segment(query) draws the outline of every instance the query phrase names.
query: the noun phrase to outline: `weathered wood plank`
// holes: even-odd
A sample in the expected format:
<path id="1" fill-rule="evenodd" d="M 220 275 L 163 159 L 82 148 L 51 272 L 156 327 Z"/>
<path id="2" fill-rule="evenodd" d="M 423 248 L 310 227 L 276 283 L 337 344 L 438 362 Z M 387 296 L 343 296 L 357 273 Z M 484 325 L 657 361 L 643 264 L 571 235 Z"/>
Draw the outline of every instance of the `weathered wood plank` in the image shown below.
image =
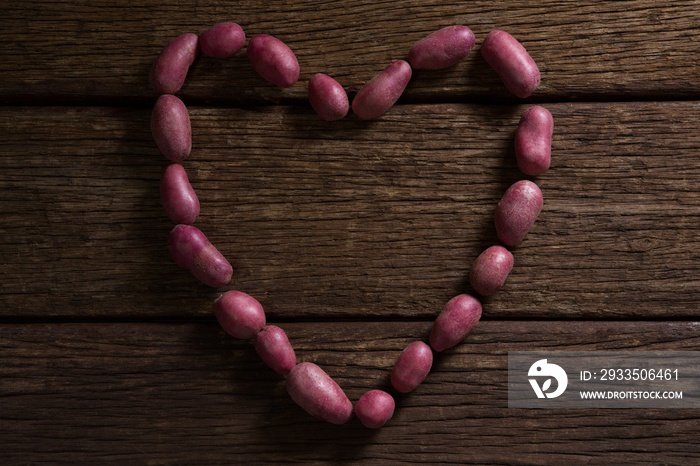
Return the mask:
<path id="1" fill-rule="evenodd" d="M 273 318 L 367 317 L 432 319 L 452 295 L 469 290 L 466 278 L 472 262 L 483 249 L 496 241 L 492 220 L 493 209 L 507 187 L 520 177 L 512 159 L 512 136 L 523 107 L 457 105 L 398 106 L 382 120 L 368 125 L 354 120 L 335 125 L 322 122 L 309 110 L 291 107 L 192 109 L 194 152 L 185 164 L 203 205 L 198 225 L 235 265 L 234 286 L 260 298 Z M 486 301 L 486 317 L 597 318 L 683 318 L 697 315 L 697 297 L 700 292 L 700 238 L 697 234 L 700 206 L 697 124 L 700 106 L 690 103 L 550 104 L 555 120 L 553 168 L 537 180 L 545 194 L 545 209 L 525 242 L 514 250 L 516 266 L 503 291 Z M 207 316 L 216 292 L 199 285 L 169 259 L 165 241 L 171 225 L 160 210 L 158 188 L 160 172 L 167 163 L 150 138 L 147 109 L 91 108 L 0 108 L 0 132 L 6 136 L 0 152 L 0 310 L 5 317 L 91 316 L 144 318 Z"/>
<path id="2" fill-rule="evenodd" d="M 365 430 L 355 418 L 345 426 L 331 426 L 308 416 L 287 397 L 283 381 L 259 361 L 249 343 L 230 339 L 213 323 L 131 324 L 7 324 L 0 326 L 0 347 L 4 358 L 0 370 L 0 436 L 3 440 L 2 464 L 186 464 L 275 463 L 309 461 L 337 462 L 350 461 L 367 464 L 427 463 L 536 464 L 694 464 L 700 457 L 700 418 L 696 410 L 674 409 L 527 410 L 507 408 L 507 351 L 623 349 L 640 350 L 697 350 L 700 346 L 696 322 L 482 322 L 462 345 L 439 356 L 433 372 L 415 392 L 397 397 L 397 412 L 388 425 L 377 431 Z M 353 401 L 367 390 L 384 386 L 395 357 L 408 342 L 425 337 L 430 328 L 428 323 L 324 323 L 284 324 L 300 360 L 317 362 L 335 377 Z"/>
<path id="3" fill-rule="evenodd" d="M 0 107 L 0 433 L 0 464 L 232 464 L 300 462 L 383 464 L 411 463 L 542 464 L 696 464 L 700 459 L 698 410 L 516 410 L 507 408 L 507 351 L 542 349 L 699 349 L 697 296 L 700 291 L 700 167 L 698 160 L 700 9 L 695 1 L 561 2 L 366 1 L 318 2 L 312 0 L 135 2 L 43 0 L 2 5 L 0 103 L 38 107 Z M 314 420 L 287 398 L 283 380 L 260 363 L 249 343 L 228 339 L 209 316 L 216 292 L 199 285 L 168 258 L 164 240 L 170 227 L 158 203 L 158 178 L 167 161 L 158 154 L 147 128 L 153 94 L 147 83 L 148 70 L 165 42 L 183 32 L 198 32 L 223 19 L 238 21 L 249 35 L 268 32 L 289 43 L 302 65 L 302 80 L 290 90 L 278 90 L 255 75 L 243 54 L 227 61 L 198 60 L 181 94 L 192 108 L 195 150 L 185 165 L 204 205 L 199 225 L 235 264 L 235 286 L 261 298 L 271 323 L 283 323 L 301 359 L 318 363 L 332 374 L 355 402 L 368 388 L 386 388 L 390 367 L 406 343 L 426 337 L 432 320 L 449 297 L 469 289 L 465 279 L 475 255 L 496 240 L 490 218 L 498 198 L 519 176 L 512 159 L 512 133 L 524 107 L 499 104 L 514 102 L 477 53 L 489 29 L 504 28 L 521 40 L 541 67 L 543 80 L 532 101 L 670 101 L 665 103 L 548 104 L 555 116 L 554 169 L 537 180 L 545 194 L 545 209 L 525 243 L 514 251 L 517 265 L 504 290 L 485 302 L 484 320 L 462 345 L 440 356 L 428 380 L 413 394 L 398 397 L 397 415 L 383 430 L 367 431 L 356 420 L 339 428 Z M 323 123 L 305 106 L 305 81 L 316 71 L 334 75 L 352 94 L 392 59 L 403 58 L 414 41 L 437 28 L 460 22 L 473 28 L 478 45 L 466 61 L 441 72 L 416 72 L 402 103 L 378 122 Z M 295 107 L 237 107 L 278 101 Z M 45 107 L 55 103 L 90 107 Z M 99 108 L 102 103 L 133 108 Z"/>
<path id="4" fill-rule="evenodd" d="M 250 36 L 265 32 L 285 40 L 298 55 L 302 70 L 301 82 L 289 90 L 279 90 L 257 78 L 243 54 L 228 61 L 200 60 L 182 94 L 194 99 L 236 101 L 276 101 L 305 98 L 306 80 L 318 71 L 334 75 L 352 93 L 394 59 L 405 58 L 412 44 L 432 31 L 451 24 L 466 24 L 474 30 L 479 45 L 491 28 L 506 29 L 521 40 L 541 67 L 544 82 L 534 99 L 692 98 L 697 99 L 700 86 L 698 47 L 700 39 L 700 9 L 694 0 L 657 2 L 651 0 L 562 2 L 555 0 L 536 2 L 515 0 L 506 2 L 415 0 L 398 3 L 359 0 L 320 3 L 313 0 L 253 2 L 183 1 L 99 1 L 82 2 L 56 0 L 31 2 L 8 2 L 3 7 L 3 26 L 0 30 L 4 58 L 0 61 L 0 102 L 85 101 L 89 102 L 152 98 L 146 79 L 150 67 L 163 45 L 183 32 L 200 33 L 217 21 L 238 21 Z M 480 57 L 477 46 L 468 59 L 448 71 L 417 73 L 405 97 L 409 100 L 511 98 Z"/>

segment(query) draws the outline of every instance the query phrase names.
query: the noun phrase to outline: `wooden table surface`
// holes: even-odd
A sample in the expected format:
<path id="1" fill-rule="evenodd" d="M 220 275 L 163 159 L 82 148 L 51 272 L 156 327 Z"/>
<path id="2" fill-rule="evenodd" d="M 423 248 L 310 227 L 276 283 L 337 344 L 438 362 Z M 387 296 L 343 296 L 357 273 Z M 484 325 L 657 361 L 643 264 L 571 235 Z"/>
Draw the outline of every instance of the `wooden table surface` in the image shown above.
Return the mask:
<path id="1" fill-rule="evenodd" d="M 700 462 L 700 412 L 696 409 L 512 409 L 507 406 L 508 351 L 624 349 L 700 350 L 698 296 L 700 288 L 700 4 L 696 1 L 369 1 L 107 1 L 39 0 L 2 4 L 0 68 L 0 458 L 2 464 L 233 464 L 298 462 L 512 464 L 692 464 Z M 287 397 L 283 380 L 261 363 L 249 342 L 228 338 L 212 317 L 211 302 L 222 292 L 202 286 L 170 260 L 165 240 L 172 226 L 159 205 L 159 177 L 166 164 L 148 129 L 155 94 L 148 86 L 148 71 L 164 44 L 183 32 L 199 33 L 218 21 L 238 21 L 249 36 L 266 32 L 283 40 L 297 53 L 302 77 L 291 89 L 277 89 L 256 75 L 243 53 L 229 60 L 198 59 L 179 95 L 192 113 L 193 151 L 185 165 L 203 206 L 198 225 L 234 265 L 232 286 L 259 298 L 270 322 L 285 328 L 300 360 L 316 362 L 335 378 L 354 402 L 368 389 L 386 388 L 393 360 L 410 341 L 424 339 L 447 299 L 469 291 L 468 272 L 479 251 L 496 242 L 492 211 L 506 188 L 520 177 L 513 156 L 513 132 L 525 107 L 539 102 L 551 111 L 555 121 L 552 168 L 535 180 L 544 192 L 544 209 L 524 243 L 513 250 L 516 265 L 503 290 L 484 301 L 483 320 L 461 345 L 437 355 L 432 373 L 414 393 L 396 396 L 396 416 L 381 430 L 366 430 L 357 419 L 339 427 L 313 419 Z M 435 30 L 455 23 L 472 27 L 478 43 L 467 59 L 446 71 L 417 71 L 398 105 L 376 121 L 323 122 L 309 107 L 305 92 L 308 78 L 319 71 L 335 76 L 351 96 L 393 59 L 405 58 L 412 43 Z M 527 100 L 513 98 L 479 55 L 481 40 L 494 28 L 507 30 L 524 44 L 542 71 L 542 86 Z"/>

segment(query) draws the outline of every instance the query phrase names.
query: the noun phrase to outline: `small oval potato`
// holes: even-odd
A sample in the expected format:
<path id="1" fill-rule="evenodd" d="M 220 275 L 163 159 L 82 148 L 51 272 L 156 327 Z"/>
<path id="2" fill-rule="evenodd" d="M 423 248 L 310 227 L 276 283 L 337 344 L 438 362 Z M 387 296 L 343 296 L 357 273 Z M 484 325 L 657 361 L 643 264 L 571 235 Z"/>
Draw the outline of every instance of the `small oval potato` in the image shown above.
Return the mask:
<path id="1" fill-rule="evenodd" d="M 283 88 L 291 87 L 299 79 L 300 71 L 299 64 L 295 55 L 289 47 L 277 38 L 264 34 L 260 34 L 253 37 L 250 41 L 247 50 L 247 55 L 255 71 L 266 80 Z"/>
<path id="2" fill-rule="evenodd" d="M 303 362 L 293 367 L 286 380 L 286 388 L 292 400 L 311 415 L 333 424 L 343 424 L 349 421 L 352 416 L 353 408 L 352 403 L 342 389 L 325 371 L 315 364 L 307 362 Z"/>
<path id="3" fill-rule="evenodd" d="M 151 118 L 151 130 L 155 141 L 159 149 L 164 156 L 173 162 L 180 163 L 190 155 L 192 142 L 190 117 L 187 109 L 183 102 L 176 96 L 167 94 L 159 97 L 152 111 Z"/>
<path id="4" fill-rule="evenodd" d="M 213 304 L 213 310 L 216 318 L 223 329 L 229 334 L 235 338 L 242 339 L 250 339 L 257 335 L 263 328 L 266 322 L 266 318 L 262 305 L 253 297 L 243 292 L 235 290 L 231 290 L 221 295 Z"/>
<path id="5" fill-rule="evenodd" d="M 161 202 L 167 215 L 173 222 L 189 225 L 195 222 L 200 212 L 200 204 L 197 196 L 189 181 L 187 174 L 183 166 L 179 164 L 170 164 L 165 170 L 161 178 L 160 191 Z"/>
<path id="6" fill-rule="evenodd" d="M 480 302 L 475 298 L 467 294 L 461 294 L 451 299 L 445 306 L 433 325 L 429 339 L 430 345 L 436 352 L 440 352 L 450 348 L 460 343 L 479 321 L 482 313 L 482 308 Z"/>
<path id="7" fill-rule="evenodd" d="M 202 33 L 199 38 L 201 51 L 204 56 L 215 58 L 228 58 L 239 52 L 245 44 L 246 36 L 241 26 L 234 22 L 217 23 Z"/>
<path id="8" fill-rule="evenodd" d="M 475 43 L 475 37 L 471 29 L 465 26 L 456 25 L 446 27 L 434 32 L 415 43 L 409 52 L 408 61 L 413 69 L 428 69 L 433 70 L 447 68 L 457 63 L 466 57 Z"/>
<path id="9" fill-rule="evenodd" d="M 327 121 L 334 121 L 339 120 L 345 117 L 349 110 L 349 102 L 347 94 L 343 87 L 334 79 L 329 76 L 322 73 L 317 73 L 308 81 L 308 94 L 311 105 L 321 118 Z"/>
<path id="10" fill-rule="evenodd" d="M 385 113 L 400 97 L 408 84 L 412 75 L 412 71 L 410 66 L 406 61 L 400 60 L 394 60 L 388 67 L 364 85 L 357 94 L 353 100 L 352 105 L 352 110 L 360 119 L 367 120 L 378 117 Z"/>
<path id="11" fill-rule="evenodd" d="M 255 335 L 254 348 L 263 361 L 274 371 L 279 374 L 288 374 L 296 364 L 297 359 L 293 348 L 285 332 L 279 327 L 272 325 L 266 325 L 260 332 Z"/>
<path id="12" fill-rule="evenodd" d="M 180 266 L 188 270 L 203 283 L 212 287 L 221 287 L 229 283 L 233 274 L 232 266 L 216 248 L 210 243 L 206 237 L 198 228 L 188 225 L 178 224 L 171 230 L 168 240 L 170 253 L 174 261 Z"/>
<path id="13" fill-rule="evenodd" d="M 497 235 L 500 241 L 510 246 L 518 246 L 524 239 L 538 217 L 543 205 L 543 197 L 538 185 L 528 180 L 522 180 L 513 184 L 506 192 L 495 208 L 495 224 Z"/>
<path id="14" fill-rule="evenodd" d="M 380 390 L 370 390 L 363 395 L 357 402 L 355 408 L 355 412 L 358 418 L 365 427 L 375 429 L 383 426 L 393 416 L 395 409 L 395 402 L 393 397 L 387 392 Z"/>
<path id="15" fill-rule="evenodd" d="M 501 30 L 492 30 L 485 39 L 481 48 L 481 54 L 490 67 L 494 69 L 508 90 L 520 98 L 525 98 L 531 95 L 536 90 L 540 83 L 540 73 L 536 64 L 523 46 L 510 34 Z"/>
<path id="16" fill-rule="evenodd" d="M 494 245 L 483 251 L 476 260 L 472 268 L 470 275 L 470 282 L 475 291 L 484 296 L 489 296 L 494 294 L 501 289 L 513 267 L 514 263 L 514 259 L 512 253 L 505 248 L 499 245 Z"/>
<path id="17" fill-rule="evenodd" d="M 543 174 L 549 169 L 551 160 L 551 144 L 553 132 L 553 118 L 551 114 L 546 108 L 539 106 L 532 106 L 525 111 L 520 120 L 515 137 L 515 150 L 517 165 L 524 174 L 533 176 Z"/>
<path id="18" fill-rule="evenodd" d="M 151 86 L 158 94 L 173 94 L 179 91 L 185 82 L 189 68 L 198 56 L 199 52 L 199 40 L 197 35 L 191 33 L 187 33 L 179 36 L 166 45 L 154 64 L 151 70 L 150 77 Z"/>
<path id="19" fill-rule="evenodd" d="M 424 380 L 427 376 L 432 366 L 433 357 L 431 348 L 425 343 L 421 341 L 416 341 L 411 343 L 402 351 L 394 365 L 391 372 L 391 385 L 398 391 L 402 393 L 408 393 L 418 387 Z"/>

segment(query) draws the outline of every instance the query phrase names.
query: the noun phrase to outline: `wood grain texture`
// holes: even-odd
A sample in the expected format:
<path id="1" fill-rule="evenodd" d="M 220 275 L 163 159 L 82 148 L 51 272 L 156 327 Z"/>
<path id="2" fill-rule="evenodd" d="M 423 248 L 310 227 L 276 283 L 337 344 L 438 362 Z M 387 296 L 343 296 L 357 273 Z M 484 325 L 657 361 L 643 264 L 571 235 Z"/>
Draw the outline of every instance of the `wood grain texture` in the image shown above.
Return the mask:
<path id="1" fill-rule="evenodd" d="M 700 350 L 697 296 L 700 291 L 700 178 L 698 121 L 700 116 L 700 8 L 697 1 L 480 1 L 272 0 L 42 1 L 2 4 L 0 85 L 0 465 L 59 464 L 179 465 L 315 463 L 326 464 L 693 464 L 700 463 L 698 409 L 515 410 L 507 408 L 507 352 L 530 350 Z M 520 177 L 513 160 L 513 134 L 526 103 L 545 103 L 555 118 L 552 170 L 535 179 L 544 192 L 545 208 L 525 243 L 513 250 L 516 265 L 503 290 L 485 302 L 482 322 L 463 344 L 439 356 L 428 380 L 410 395 L 397 396 L 397 414 L 385 428 L 370 432 L 356 420 L 334 427 L 309 417 L 286 396 L 283 379 L 262 365 L 249 343 L 227 338 L 210 314 L 217 291 L 199 285 L 167 257 L 166 236 L 172 226 L 161 212 L 158 183 L 167 161 L 158 153 L 147 126 L 155 96 L 148 86 L 148 72 L 164 44 L 181 33 L 202 31 L 219 21 L 237 21 L 249 34 L 270 33 L 290 44 L 301 64 L 301 80 L 290 89 L 278 89 L 256 76 L 243 53 L 229 60 L 198 59 L 180 95 L 191 108 L 195 149 L 185 165 L 203 204 L 198 224 L 235 265 L 234 287 L 253 294 L 264 303 L 269 321 L 286 329 L 301 361 L 315 361 L 336 378 L 354 402 L 368 389 L 387 387 L 390 367 L 406 343 L 427 337 L 433 319 L 452 295 L 470 290 L 465 277 L 479 252 L 496 241 L 491 216 L 501 194 Z M 398 106 L 376 122 L 360 122 L 354 117 L 332 124 L 321 121 L 306 103 L 306 82 L 317 71 L 335 76 L 352 96 L 363 84 L 428 33 L 451 24 L 469 25 L 478 43 L 466 60 L 447 70 L 416 72 Z M 480 42 L 492 28 L 505 29 L 522 41 L 542 70 L 542 85 L 530 100 L 513 99 L 479 55 Z"/>
<path id="2" fill-rule="evenodd" d="M 636 350 L 699 350 L 698 323 L 604 322 L 483 322 L 460 345 L 440 355 L 426 381 L 411 394 L 397 396 L 396 416 L 380 431 L 364 429 L 356 419 L 344 426 L 331 426 L 304 413 L 286 395 L 283 380 L 260 362 L 249 343 L 230 339 L 213 323 L 129 324 L 8 324 L 0 326 L 0 346 L 4 358 L 0 369 L 0 437 L 5 447 L 0 455 L 4 464 L 235 464 L 299 462 L 350 462 L 364 464 L 428 463 L 525 464 L 692 464 L 700 459 L 700 418 L 696 409 L 527 410 L 507 408 L 507 355 L 508 351 L 621 349 Z M 328 371 L 355 402 L 366 390 L 386 386 L 390 366 L 403 347 L 412 340 L 425 338 L 430 327 L 427 323 L 343 323 L 283 324 L 302 361 L 313 361 Z"/>
<path id="3" fill-rule="evenodd" d="M 434 318 L 449 298 L 470 289 L 466 279 L 472 263 L 482 250 L 497 241 L 492 220 L 494 207 L 507 187 L 521 177 L 513 161 L 513 133 L 525 106 L 433 105 L 401 105 L 373 124 L 351 119 L 335 124 L 325 123 L 304 107 L 236 108 L 191 108 L 195 149 L 184 164 L 203 205 L 198 225 L 234 265 L 234 286 L 259 298 L 272 318 Z M 536 179 L 546 198 L 543 212 L 522 246 L 513 249 L 516 265 L 503 290 L 485 301 L 485 318 L 689 318 L 697 315 L 697 297 L 700 292 L 700 205 L 697 124 L 700 108 L 696 102 L 665 103 L 551 104 L 555 125 L 552 170 Z M 0 132 L 5 134 L 0 153 L 0 311 L 4 317 L 66 317 L 175 318 L 208 316 L 216 292 L 203 286 L 169 259 L 165 242 L 171 225 L 162 212 L 158 195 L 160 173 L 168 162 L 158 152 L 148 130 L 149 108 L 0 108 Z"/>
<path id="4" fill-rule="evenodd" d="M 442 72 L 417 72 L 404 98 L 408 100 L 436 100 L 513 99 L 478 54 L 479 45 L 490 29 L 506 29 L 522 41 L 542 70 L 543 81 L 534 99 L 558 100 L 575 98 L 618 99 L 697 99 L 700 86 L 698 47 L 700 40 L 700 10 L 694 0 L 657 2 L 649 0 L 627 1 L 504 1 L 409 1 L 400 3 L 359 0 L 336 2 L 312 0 L 254 2 L 197 0 L 175 1 L 86 1 L 55 0 L 26 3 L 5 2 L 0 39 L 3 44 L 3 58 L 0 62 L 0 102 L 44 101 L 131 102 L 154 98 L 145 77 L 159 52 L 169 40 L 185 32 L 200 33 L 218 21 L 238 21 L 250 36 L 262 33 L 273 34 L 288 43 L 298 56 L 302 71 L 301 81 L 291 89 L 281 91 L 255 75 L 244 54 L 227 61 L 199 60 L 181 94 L 200 101 L 275 102 L 306 99 L 306 80 L 319 71 L 335 76 L 352 94 L 393 59 L 405 58 L 413 43 L 433 31 L 452 24 L 466 24 L 477 36 L 477 47 L 463 63 Z"/>

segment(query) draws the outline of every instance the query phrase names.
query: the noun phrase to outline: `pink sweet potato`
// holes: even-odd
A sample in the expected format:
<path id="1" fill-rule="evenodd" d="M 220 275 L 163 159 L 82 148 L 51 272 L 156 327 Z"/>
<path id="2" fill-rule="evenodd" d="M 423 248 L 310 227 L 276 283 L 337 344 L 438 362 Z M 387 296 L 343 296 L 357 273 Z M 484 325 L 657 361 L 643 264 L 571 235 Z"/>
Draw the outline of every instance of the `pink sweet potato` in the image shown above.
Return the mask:
<path id="1" fill-rule="evenodd" d="M 150 73 L 150 80 L 151 86 L 158 94 L 173 94 L 179 91 L 185 82 L 189 68 L 193 63 L 197 57 L 199 52 L 199 40 L 197 35 L 191 33 L 187 33 L 179 36 L 166 45 L 160 54 L 153 66 Z"/>
<path id="2" fill-rule="evenodd" d="M 179 164 L 170 164 L 165 170 L 161 178 L 160 191 L 161 202 L 168 217 L 174 222 L 189 225 L 195 222 L 200 212 L 200 204 L 197 196 L 189 181 L 187 174 L 183 166 Z"/>
<path id="3" fill-rule="evenodd" d="M 543 206 L 543 197 L 538 185 L 528 180 L 522 180 L 513 184 L 506 192 L 496 206 L 494 218 L 497 235 L 500 241 L 509 246 L 518 246 L 523 240 L 534 224 Z"/>
<path id="4" fill-rule="evenodd" d="M 507 89 L 518 97 L 523 98 L 530 96 L 536 90 L 540 83 L 540 72 L 535 62 L 523 46 L 510 34 L 501 30 L 492 30 L 487 36 L 482 44 L 481 53 L 485 60 L 499 76 Z"/>
<path id="5" fill-rule="evenodd" d="M 218 23 L 202 33 L 199 38 L 201 51 L 204 56 L 215 58 L 227 58 L 232 56 L 239 52 L 245 44 L 246 38 L 245 33 L 239 24 L 233 22 Z"/>
<path id="6" fill-rule="evenodd" d="M 413 69 L 440 69 L 449 67 L 457 63 L 466 57 L 475 44 L 475 37 L 472 31 L 468 27 L 459 25 L 446 27 L 434 32 L 415 43 L 409 52 L 408 61 Z"/>
<path id="7" fill-rule="evenodd" d="M 339 120 L 345 117 L 349 110 L 349 102 L 347 94 L 343 87 L 334 79 L 329 76 L 322 73 L 317 73 L 309 80 L 308 87 L 308 94 L 311 105 L 321 118 L 327 121 L 332 121 Z"/>
<path id="8" fill-rule="evenodd" d="M 277 38 L 263 34 L 255 36 L 251 39 L 247 48 L 247 55 L 255 71 L 266 80 L 283 88 L 290 87 L 296 83 L 299 78 L 300 72 L 299 64 L 295 55 L 289 47 Z"/>
<path id="9" fill-rule="evenodd" d="M 180 266 L 188 270 L 203 283 L 212 287 L 222 287 L 230 282 L 233 271 L 231 265 L 217 249 L 213 246 L 202 232 L 194 226 L 179 224 L 170 231 L 168 242 L 171 255 L 174 261 Z"/>
<path id="10" fill-rule="evenodd" d="M 429 339 L 430 345 L 436 352 L 440 352 L 452 347 L 461 342 L 474 327 L 478 322 L 482 313 L 482 307 L 478 300 L 471 296 L 466 294 L 461 294 L 451 299 L 445 306 L 433 325 Z"/>
<path id="11" fill-rule="evenodd" d="M 533 176 L 543 174 L 549 169 L 551 160 L 551 144 L 553 132 L 553 118 L 551 114 L 546 108 L 539 106 L 532 106 L 525 111 L 520 120 L 515 137 L 515 150 L 517 165 L 524 174 Z"/>
<path id="12" fill-rule="evenodd" d="M 255 337 L 254 348 L 263 361 L 274 371 L 279 374 L 287 374 L 296 364 L 297 359 L 293 348 L 285 332 L 279 327 L 272 325 L 266 325 Z"/>
<path id="13" fill-rule="evenodd" d="M 412 391 L 420 385 L 427 376 L 432 366 L 433 357 L 431 348 L 425 343 L 421 341 L 414 341 L 407 346 L 398 357 L 391 371 L 391 384 L 398 392 L 405 393 Z"/>
<path id="14" fill-rule="evenodd" d="M 177 96 L 165 94 L 159 97 L 152 111 L 151 118 L 151 130 L 156 144 L 164 156 L 174 162 L 180 163 L 190 155 L 192 142 L 191 131 L 191 125 L 188 110 L 182 101 Z"/>
<path id="15" fill-rule="evenodd" d="M 412 75 L 412 71 L 410 66 L 407 62 L 400 60 L 394 60 L 388 67 L 364 85 L 357 94 L 353 100 L 352 105 L 352 110 L 360 119 L 367 120 L 376 118 L 382 115 L 399 99 L 409 82 Z"/>
<path id="16" fill-rule="evenodd" d="M 213 307 L 214 313 L 219 323 L 224 330 L 235 338 L 242 339 L 249 339 L 255 337 L 263 328 L 266 322 L 266 318 L 262 305 L 253 297 L 243 292 L 235 290 L 231 290 L 223 294 L 214 302 Z"/>
<path id="17" fill-rule="evenodd" d="M 355 408 L 355 412 L 358 418 L 365 427 L 375 429 L 383 426 L 393 416 L 395 409 L 395 402 L 393 397 L 387 392 L 380 390 L 370 390 L 363 395 L 357 402 Z"/>
<path id="18" fill-rule="evenodd" d="M 488 296 L 495 294 L 502 287 L 514 264 L 514 259 L 512 253 L 505 248 L 499 245 L 495 245 L 488 248 L 481 253 L 476 260 L 472 268 L 470 275 L 470 282 L 475 291 L 481 295 Z"/>
<path id="19" fill-rule="evenodd" d="M 320 367 L 310 362 L 303 362 L 293 367 L 286 380 L 286 388 L 292 400 L 311 415 L 333 424 L 343 424 L 349 421 L 352 416 L 353 410 L 352 403 L 339 385 Z"/>

